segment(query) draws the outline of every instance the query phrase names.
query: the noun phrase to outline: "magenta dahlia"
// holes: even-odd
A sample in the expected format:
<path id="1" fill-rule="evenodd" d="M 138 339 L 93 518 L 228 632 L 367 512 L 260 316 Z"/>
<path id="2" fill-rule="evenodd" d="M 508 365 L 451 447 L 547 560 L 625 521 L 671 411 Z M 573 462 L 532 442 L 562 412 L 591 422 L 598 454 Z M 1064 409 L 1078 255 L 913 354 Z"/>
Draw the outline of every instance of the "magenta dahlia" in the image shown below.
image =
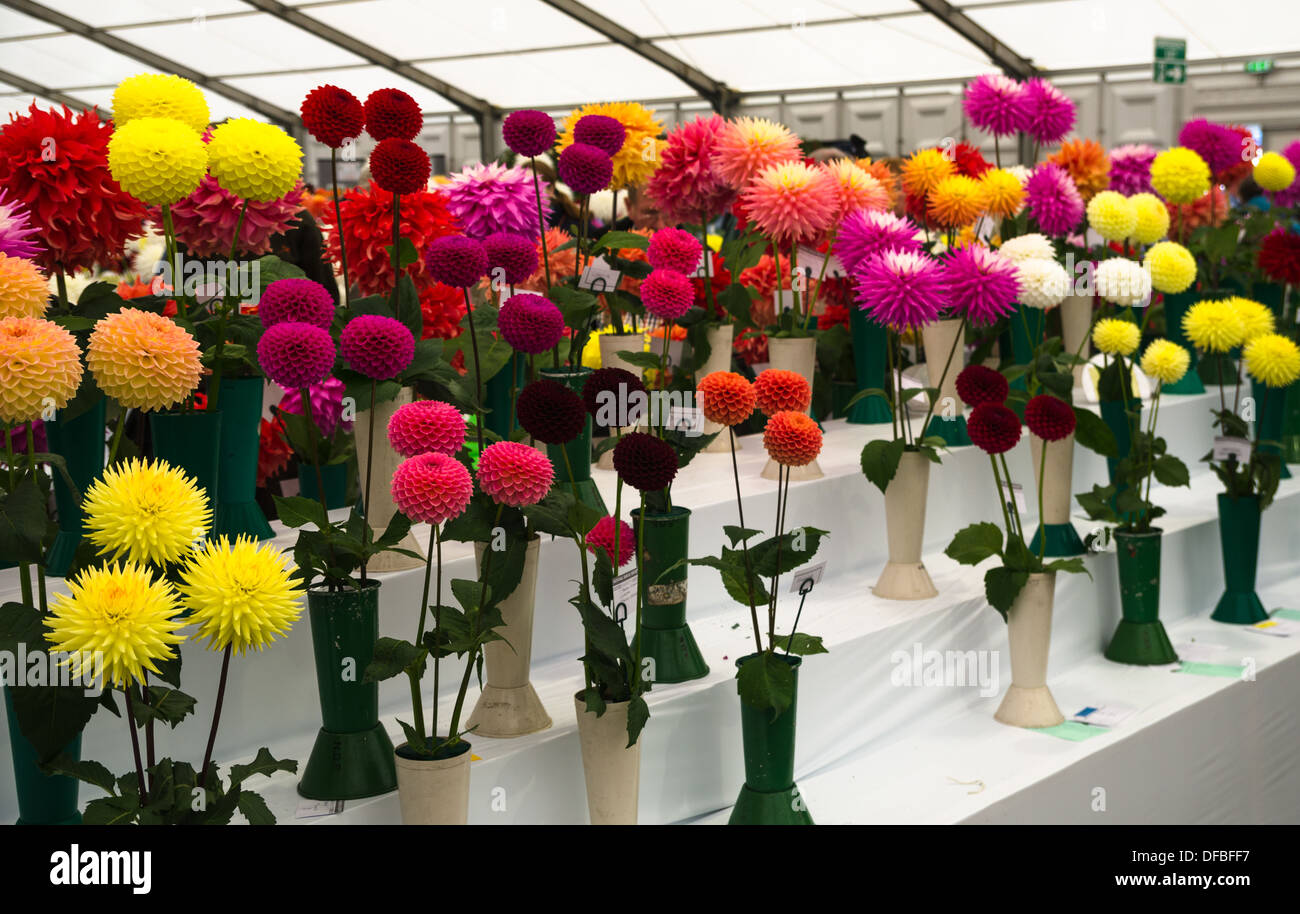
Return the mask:
<path id="1" fill-rule="evenodd" d="M 1157 153 L 1154 148 L 1146 144 L 1126 144 L 1111 150 L 1109 156 L 1111 164 L 1110 179 L 1110 188 L 1126 196 L 1153 192 L 1151 181 L 1151 165 Z"/>
<path id="2" fill-rule="evenodd" d="M 1064 169 L 1054 163 L 1045 162 L 1038 165 L 1031 173 L 1025 184 L 1026 202 L 1031 215 L 1045 234 L 1059 237 L 1067 235 L 1075 229 L 1083 216 L 1085 205 L 1075 183 Z"/>
<path id="3" fill-rule="evenodd" d="M 305 322 L 328 330 L 334 317 L 335 305 L 327 290 L 319 283 L 309 279 L 298 277 L 289 277 L 273 281 L 268 284 L 258 300 L 258 316 L 264 328 L 287 321 Z"/>
<path id="4" fill-rule="evenodd" d="M 350 431 L 352 426 L 351 420 L 343 420 L 343 397 L 345 389 L 343 382 L 331 376 L 323 379 L 320 383 L 311 385 L 308 391 L 313 420 L 318 430 L 325 436 L 333 435 L 337 430 Z M 301 388 L 286 389 L 279 403 L 279 408 L 287 413 L 302 414 Z"/>
<path id="5" fill-rule="evenodd" d="M 858 210 L 848 214 L 841 223 L 834 244 L 834 252 L 844 269 L 851 274 L 863 263 L 875 256 L 889 250 L 916 252 L 922 250 L 918 227 L 908 219 L 887 211 Z"/>
<path id="6" fill-rule="evenodd" d="M 1179 132 L 1178 145 L 1192 149 L 1205 161 L 1213 174 L 1218 175 L 1243 162 L 1243 144 L 1241 135 L 1227 126 L 1215 123 L 1203 118 L 1196 118 L 1185 123 Z"/>
<path id="7" fill-rule="evenodd" d="M 691 233 L 679 228 L 667 227 L 658 230 L 650 238 L 646 258 L 653 268 L 669 270 L 688 275 L 693 274 L 699 266 L 703 249 L 699 240 Z"/>
<path id="8" fill-rule="evenodd" d="M 725 128 L 725 122 L 719 115 L 711 114 L 680 125 L 668 132 L 665 146 L 660 154 L 660 163 L 647 185 L 646 192 L 671 222 L 700 222 L 730 206 L 737 196 L 736 191 L 715 171 L 711 160 L 716 149 L 718 137 Z"/>
<path id="9" fill-rule="evenodd" d="M 1061 141 L 1074 127 L 1076 115 L 1075 104 L 1070 98 L 1045 79 L 1034 77 L 1023 83 L 1021 99 L 1024 119 L 1022 129 L 1041 146 L 1052 145 Z"/>
<path id="10" fill-rule="evenodd" d="M 426 249 L 424 257 L 427 270 L 436 281 L 462 289 L 475 285 L 487 271 L 487 254 L 483 246 L 478 240 L 461 235 L 447 235 L 433 240 Z"/>
<path id="11" fill-rule="evenodd" d="M 1300 180 L 1296 180 L 1288 187 L 1280 191 L 1268 192 L 1267 196 L 1274 205 L 1281 207 L 1294 207 L 1300 205 Z M 1300 173 L 1300 139 L 1289 144 L 1283 149 L 1282 154 Z"/>
<path id="12" fill-rule="evenodd" d="M 351 319 L 344 327 L 340 336 L 340 346 L 345 361 L 352 370 L 375 380 L 393 379 L 409 366 L 414 356 L 414 337 L 409 328 L 398 320 L 381 315 L 363 314 Z"/>
<path id="13" fill-rule="evenodd" d="M 613 173 L 613 162 L 611 157 L 595 146 L 575 142 L 561 152 L 557 166 L 558 177 L 575 193 L 581 195 L 590 195 L 608 187 Z"/>
<path id="14" fill-rule="evenodd" d="M 924 254 L 890 250 L 861 264 L 854 276 L 858 303 L 876 323 L 897 329 L 921 327 L 937 319 L 940 311 L 948 305 L 947 295 L 942 272 L 937 262 Z"/>
<path id="15" fill-rule="evenodd" d="M 534 157 L 550 150 L 554 145 L 557 135 L 555 124 L 550 115 L 538 110 L 526 109 L 513 112 L 505 118 L 502 129 L 504 141 L 509 148 L 517 154 L 523 156 Z"/>
<path id="16" fill-rule="evenodd" d="M 487 273 L 493 281 L 499 280 L 511 286 L 524 282 L 537 270 L 539 259 L 533 238 L 527 235 L 504 231 L 490 234 L 482 240 L 487 259 Z"/>
<path id="17" fill-rule="evenodd" d="M 1019 291 L 1019 273 L 1016 263 L 1009 258 L 979 245 L 969 245 L 952 251 L 942 263 L 941 271 L 943 281 L 947 288 L 949 307 L 967 316 L 972 324 L 979 326 L 991 324 L 1014 310 Z"/>
<path id="18" fill-rule="evenodd" d="M 516 293 L 503 304 L 498 315 L 498 326 L 507 343 L 516 351 L 531 354 L 538 354 L 553 349 L 563 335 L 565 326 L 562 313 L 548 298 L 532 293 Z"/>
<path id="19" fill-rule="evenodd" d="M 665 269 L 655 269 L 641 282 L 640 291 L 643 304 L 648 311 L 666 321 L 676 320 L 688 312 L 694 303 L 694 286 L 689 278 L 677 271 Z"/>
<path id="20" fill-rule="evenodd" d="M 573 142 L 583 143 L 596 147 L 612 158 L 621 150 L 626 139 L 626 128 L 615 118 L 604 115 L 586 115 L 578 119 L 573 130 Z"/>
<path id="21" fill-rule="evenodd" d="M 481 240 L 494 233 L 505 232 L 535 236 L 539 225 L 537 199 L 530 170 L 522 165 L 511 168 L 495 162 L 487 164 L 472 164 L 450 176 L 449 182 L 441 188 L 447 195 L 448 207 L 458 220 L 467 236 Z M 549 207 L 550 187 L 542 180 L 540 187 L 544 207 Z"/>
<path id="22" fill-rule="evenodd" d="M 43 250 L 42 246 L 30 237 L 37 234 L 36 226 L 32 225 L 29 213 L 21 203 L 9 198 L 5 189 L 0 187 L 0 252 L 9 257 L 33 259 Z"/>
<path id="23" fill-rule="evenodd" d="M 329 374 L 333 366 L 336 352 L 333 339 L 327 331 L 314 325 L 300 322 L 283 322 L 266 329 L 259 340 L 257 348 L 258 360 L 263 372 L 268 378 L 288 391 L 321 383 Z"/>
<path id="24" fill-rule="evenodd" d="M 1003 74 L 985 74 L 967 84 L 962 106 L 970 122 L 978 128 L 999 137 L 1009 136 L 1016 133 L 1024 127 L 1026 111 L 1023 99 L 1023 87 L 1015 80 Z"/>

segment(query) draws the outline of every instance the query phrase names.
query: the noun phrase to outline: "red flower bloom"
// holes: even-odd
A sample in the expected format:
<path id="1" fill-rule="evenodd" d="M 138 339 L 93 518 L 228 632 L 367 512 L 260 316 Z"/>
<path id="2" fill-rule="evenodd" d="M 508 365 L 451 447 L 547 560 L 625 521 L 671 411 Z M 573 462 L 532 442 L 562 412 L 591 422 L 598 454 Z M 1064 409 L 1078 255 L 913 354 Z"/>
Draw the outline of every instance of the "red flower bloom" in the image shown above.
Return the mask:
<path id="1" fill-rule="evenodd" d="M 993 167 L 992 163 L 988 162 L 977 147 L 965 142 L 959 142 L 953 150 L 953 157 L 958 173 L 971 178 L 978 178 L 986 171 Z"/>
<path id="2" fill-rule="evenodd" d="M 1293 285 L 1300 284 L 1300 235 L 1284 230 L 1274 230 L 1263 239 L 1258 254 L 1258 264 L 1261 270 L 1274 281 Z"/>
<path id="3" fill-rule="evenodd" d="M 801 375 L 795 372 L 781 369 L 768 369 L 759 374 L 754 384 L 754 389 L 758 409 L 770 416 L 782 411 L 804 411 L 810 406 L 812 393 L 810 383 Z"/>
<path id="4" fill-rule="evenodd" d="M 1025 411 L 1025 421 L 1031 432 L 1042 440 L 1049 442 L 1061 440 L 1073 433 L 1076 425 L 1076 419 L 1073 408 L 1069 403 L 1047 394 L 1041 394 L 1029 399 Z"/>
<path id="5" fill-rule="evenodd" d="M 747 329 L 733 340 L 733 350 L 740 359 L 747 365 L 751 366 L 757 363 L 767 362 L 769 358 L 769 349 L 766 335 L 756 330 Z"/>
<path id="6" fill-rule="evenodd" d="M 257 488 L 264 487 L 269 479 L 277 475 L 287 467 L 292 456 L 292 451 L 286 439 L 284 422 L 277 416 L 274 420 L 261 419 L 259 431 L 259 446 L 256 481 Z"/>
<path id="7" fill-rule="evenodd" d="M 385 190 L 402 195 L 407 195 L 425 189 L 431 170 L 430 159 L 421 147 L 412 142 L 396 138 L 389 138 L 379 142 L 371 154 L 369 162 L 376 183 Z"/>
<path id="8" fill-rule="evenodd" d="M 375 90 L 367 97 L 364 107 L 366 130 L 377 141 L 392 138 L 413 140 L 423 127 L 423 118 L 419 106 L 409 94 L 393 88 Z"/>
<path id="9" fill-rule="evenodd" d="M 720 254 L 710 251 L 711 258 L 710 275 L 715 310 L 718 317 L 723 317 L 726 312 L 719 301 L 719 297 L 726 288 L 731 285 L 731 272 L 726 268 L 724 260 Z M 705 281 L 703 277 L 693 277 L 691 281 L 695 289 L 695 306 L 707 307 L 708 297 L 705 287 Z"/>
<path id="10" fill-rule="evenodd" d="M 438 282 L 432 281 L 420 289 L 420 302 L 423 320 L 422 339 L 436 338 L 449 339 L 459 336 L 462 331 L 460 322 L 466 312 L 462 290 Z"/>
<path id="11" fill-rule="evenodd" d="M 364 110 L 360 101 L 351 93 L 339 87 L 327 84 L 313 89 L 304 99 L 300 111 L 304 125 L 311 135 L 326 146 L 337 148 L 349 140 L 359 137 L 364 127 Z"/>
<path id="12" fill-rule="evenodd" d="M 1003 405 L 994 403 L 984 403 L 974 408 L 967 422 L 969 436 L 975 445 L 991 455 L 1001 454 L 1012 449 L 1019 440 L 1021 431 L 1020 420 L 1013 411 Z"/>
<path id="13" fill-rule="evenodd" d="M 1004 404 L 1009 392 L 1009 385 L 1006 379 L 1000 372 L 979 363 L 974 363 L 963 369 L 958 375 L 955 382 L 958 395 L 968 406 L 975 407 L 985 404 Z"/>
<path id="14" fill-rule="evenodd" d="M 774 414 L 767 422 L 763 435 L 763 443 L 771 458 L 779 464 L 787 466 L 804 466 L 816 459 L 822 447 L 823 433 L 815 421 L 802 412 L 785 411 Z"/>
<path id="15" fill-rule="evenodd" d="M 827 303 L 824 311 L 817 316 L 817 325 L 819 330 L 827 330 L 840 324 L 848 329 L 850 321 L 850 313 L 847 306 L 839 304 Z"/>

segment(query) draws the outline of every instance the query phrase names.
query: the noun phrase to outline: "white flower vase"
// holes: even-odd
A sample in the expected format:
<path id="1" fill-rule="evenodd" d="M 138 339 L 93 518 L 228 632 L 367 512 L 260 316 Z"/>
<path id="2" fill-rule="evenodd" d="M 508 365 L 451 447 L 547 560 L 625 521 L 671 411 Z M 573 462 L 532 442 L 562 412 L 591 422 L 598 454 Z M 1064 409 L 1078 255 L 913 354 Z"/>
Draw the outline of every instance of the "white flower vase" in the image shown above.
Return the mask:
<path id="1" fill-rule="evenodd" d="M 886 518 L 889 559 L 872 590 L 877 597 L 895 600 L 919 600 L 934 597 L 939 593 L 921 559 L 929 475 L 931 462 L 922 453 L 904 451 L 894 477 L 885 488 Z"/>
<path id="2" fill-rule="evenodd" d="M 639 378 L 642 377 L 643 369 L 621 358 L 621 353 L 628 352 L 641 353 L 644 349 L 645 336 L 640 333 L 627 333 L 621 334 L 610 333 L 597 335 L 602 367 L 613 367 L 622 368 L 631 372 Z"/>
<path id="3" fill-rule="evenodd" d="M 1085 360 L 1089 358 L 1091 350 L 1088 334 L 1091 326 L 1094 297 L 1089 295 L 1069 295 L 1059 305 L 1062 328 L 1062 343 L 1063 351 L 1071 354 L 1079 351 L 1080 357 Z M 1074 384 L 1076 388 L 1082 386 L 1084 366 L 1078 365 L 1073 368 Z"/>
<path id="4" fill-rule="evenodd" d="M 1043 495 L 1042 516 L 1029 544 L 1029 550 L 1037 555 L 1041 538 L 1047 537 L 1043 549 L 1045 557 L 1064 557 L 1084 554 L 1087 550 L 1069 518 L 1073 491 L 1072 476 L 1074 449 L 1074 433 L 1060 440 L 1046 443 L 1046 463 L 1043 457 L 1044 440 L 1030 433 L 1031 457 L 1035 478 L 1035 494 L 1041 484 Z"/>
<path id="5" fill-rule="evenodd" d="M 370 474 L 371 480 L 370 503 L 364 505 L 366 518 L 376 538 L 381 536 L 397 512 L 391 493 L 392 476 L 403 458 L 395 452 L 388 441 L 387 426 L 393 414 L 399 407 L 412 401 L 412 390 L 403 387 L 394 399 L 376 404 L 374 408 L 358 412 L 354 426 L 360 485 L 363 498 L 367 476 L 370 423 L 374 423 L 373 467 Z M 367 566 L 368 572 L 389 572 L 421 567 L 425 560 L 388 551 L 372 556 Z M 423 551 L 412 533 L 408 533 L 397 546 L 417 554 Z"/>
<path id="6" fill-rule="evenodd" d="M 707 329 L 706 334 L 710 348 L 709 357 L 696 373 L 698 387 L 698 382 L 712 373 L 730 371 L 734 334 L 734 324 L 721 324 Z M 703 450 L 707 453 L 730 453 L 730 447 L 726 427 L 706 420 L 704 426 L 704 435 L 719 433 L 717 437 Z M 740 450 L 740 443 L 737 439 L 736 449 Z"/>
<path id="7" fill-rule="evenodd" d="M 770 368 L 796 372 L 805 378 L 811 387 L 816 366 L 816 339 L 812 337 L 780 338 L 768 337 Z M 802 467 L 789 467 L 788 479 L 792 482 L 820 479 L 825 475 L 818 462 L 814 461 Z M 778 480 L 779 465 L 769 458 L 761 474 L 763 479 Z M 808 412 L 811 416 L 811 406 Z"/>
<path id="8" fill-rule="evenodd" d="M 604 714 L 598 717 L 586 709 L 585 702 L 580 695 L 575 697 L 575 706 L 588 801 L 589 818 L 592 825 L 637 825 L 641 741 L 627 748 L 627 727 L 629 702 L 607 702 Z"/>
<path id="9" fill-rule="evenodd" d="M 399 753 L 395 754 L 400 812 L 403 825 L 466 825 L 468 820 L 471 752 L 467 743 L 465 750 L 450 758 L 442 759 L 407 758 Z"/>
<path id="10" fill-rule="evenodd" d="M 967 431 L 963 404 L 957 392 L 956 379 L 964 367 L 965 355 L 965 337 L 961 319 L 945 319 L 923 326 L 922 334 L 928 377 L 927 386 L 940 389 L 928 428 L 922 431 L 922 436 L 940 436 L 950 448 L 972 444 Z M 915 402 L 925 402 L 923 396 Z M 906 408 L 902 415 L 908 415 Z"/>
<path id="11" fill-rule="evenodd" d="M 1041 728 L 1054 726 L 1064 722 L 1064 718 L 1046 684 L 1054 594 L 1055 572 L 1029 574 L 1027 582 L 1013 603 L 1007 615 L 1008 635 L 1011 659 L 1012 682 L 994 716 L 996 720 L 1009 725 L 1027 728 Z"/>

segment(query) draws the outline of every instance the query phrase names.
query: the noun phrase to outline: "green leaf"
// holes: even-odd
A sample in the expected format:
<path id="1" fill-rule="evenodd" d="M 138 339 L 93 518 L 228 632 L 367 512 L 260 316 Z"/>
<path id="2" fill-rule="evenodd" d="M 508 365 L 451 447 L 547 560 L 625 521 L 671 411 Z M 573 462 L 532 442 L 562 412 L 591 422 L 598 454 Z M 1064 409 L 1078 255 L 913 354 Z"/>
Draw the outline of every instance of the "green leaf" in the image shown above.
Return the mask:
<path id="1" fill-rule="evenodd" d="M 871 397 L 877 397 L 886 401 L 887 404 L 891 402 L 890 396 L 885 390 L 878 388 L 867 388 L 856 392 L 845 404 L 843 408 L 845 412 L 861 400 Z"/>
<path id="2" fill-rule="evenodd" d="M 485 605 L 484 587 L 479 581 L 464 579 L 453 579 L 450 583 L 450 587 L 454 596 L 459 604 L 467 614 Z"/>
<path id="3" fill-rule="evenodd" d="M 41 614 L 36 608 L 17 602 L 7 602 L 0 606 L 0 652 L 16 657 L 20 645 L 25 645 L 27 650 L 47 650 Z"/>
<path id="4" fill-rule="evenodd" d="M 0 555 L 12 562 L 43 563 L 44 551 L 42 541 L 48 521 L 45 499 L 30 474 L 17 484 L 13 491 L 7 494 L 0 494 Z"/>
<path id="5" fill-rule="evenodd" d="M 371 661 L 364 671 L 362 683 L 373 683 L 387 680 L 404 672 L 417 674 L 422 672 L 427 651 L 405 640 L 386 637 L 381 637 L 375 642 Z"/>
<path id="6" fill-rule="evenodd" d="M 828 653 L 828 649 L 824 645 L 821 637 L 797 632 L 790 636 L 778 635 L 774 640 L 775 646 L 786 651 L 791 654 L 802 656 L 824 653 Z"/>
<path id="7" fill-rule="evenodd" d="M 642 369 L 657 370 L 662 366 L 662 353 L 628 351 L 620 353 L 619 358 Z"/>
<path id="8" fill-rule="evenodd" d="M 790 572 L 807 563 L 816 553 L 822 537 L 828 535 L 828 531 L 806 526 L 792 530 L 784 534 L 780 538 L 772 537 L 753 546 L 749 549 L 752 571 L 763 577 L 772 577 L 777 574 Z M 801 549 L 794 548 L 801 537 L 805 548 Z"/>
<path id="9" fill-rule="evenodd" d="M 945 554 L 962 564 L 976 565 L 990 557 L 1001 554 L 1003 546 L 1003 537 L 1001 529 L 995 524 L 990 522 L 979 522 L 968 526 L 957 532 L 945 550 Z"/>
<path id="10" fill-rule="evenodd" d="M 884 494 L 895 475 L 905 449 L 905 442 L 901 439 L 869 441 L 863 448 L 861 454 L 861 466 L 864 476 Z"/>
<path id="11" fill-rule="evenodd" d="M 420 258 L 412 241 L 407 236 L 400 236 L 398 248 L 398 260 L 399 270 L 415 262 Z M 391 265 L 393 246 L 390 244 L 383 247 L 387 254 L 387 260 Z"/>
<path id="12" fill-rule="evenodd" d="M 47 774 L 58 774 L 67 775 L 100 788 L 110 795 L 114 795 L 116 778 L 106 766 L 93 760 L 75 760 L 63 755 L 59 755 L 44 767 Z"/>
<path id="13" fill-rule="evenodd" d="M 1153 472 L 1157 481 L 1166 486 L 1190 486 L 1189 471 L 1185 464 L 1175 456 L 1167 454 L 1158 458 L 1154 463 Z"/>
<path id="14" fill-rule="evenodd" d="M 985 577 L 985 591 L 988 602 L 1006 618 L 1007 613 L 1028 580 L 1028 573 L 1023 571 L 1014 571 L 1003 566 L 998 566 L 987 570 Z"/>
<path id="15" fill-rule="evenodd" d="M 136 723 L 142 726 L 147 720 L 160 719 L 174 729 L 185 717 L 195 712 L 196 699 L 176 689 L 153 684 L 149 690 L 149 703 L 137 702 L 133 705 Z"/>
<path id="16" fill-rule="evenodd" d="M 628 737 L 628 742 L 625 748 L 630 748 L 635 745 L 643 728 L 650 717 L 650 713 L 648 705 L 644 698 L 638 695 L 633 698 L 629 704 L 627 729 Z"/>
<path id="17" fill-rule="evenodd" d="M 272 756 L 267 748 L 263 747 L 258 750 L 253 762 L 246 765 L 232 765 L 230 769 L 230 785 L 232 790 L 248 778 L 258 775 L 269 777 L 276 772 L 282 771 L 292 773 L 297 772 L 298 764 L 295 760 L 277 760 Z"/>
<path id="18" fill-rule="evenodd" d="M 1112 502 L 1116 489 L 1115 485 L 1094 485 L 1091 492 L 1077 493 L 1075 497 L 1090 519 L 1110 523 L 1119 523 L 1121 519 L 1112 506 Z"/>
<path id="19" fill-rule="evenodd" d="M 736 547 L 738 543 L 745 541 L 759 534 L 763 531 L 731 525 L 723 525 L 723 532 L 728 538 L 732 547 Z"/>
<path id="20" fill-rule="evenodd" d="M 717 301 L 734 320 L 738 328 L 755 327 L 751 315 L 753 300 L 748 289 L 738 283 L 734 283 L 719 293 Z M 733 266 L 733 276 L 739 275 Z"/>
<path id="21" fill-rule="evenodd" d="M 288 527 L 295 528 L 311 523 L 322 531 L 331 527 L 326 510 L 318 500 L 297 496 L 286 497 L 272 496 L 279 519 Z"/>
<path id="22" fill-rule="evenodd" d="M 100 704 L 98 697 L 88 697 L 83 686 L 28 686 L 9 690 L 12 706 L 21 730 L 36 751 L 39 760 L 48 760 L 58 755 L 83 729 Z"/>
<path id="23" fill-rule="evenodd" d="M 245 818 L 249 825 L 276 825 L 276 820 L 261 795 L 251 790 L 240 790 L 237 804 L 240 812 Z"/>
<path id="24" fill-rule="evenodd" d="M 770 650 L 744 659 L 737 672 L 737 688 L 742 702 L 754 708 L 771 712 L 773 721 L 792 705 L 794 690 L 794 673 L 791 665 L 781 660 Z"/>
<path id="25" fill-rule="evenodd" d="M 619 250 L 633 248 L 643 250 L 648 248 L 649 239 L 645 236 L 637 233 L 625 231 L 607 231 L 595 244 L 594 251 L 598 252 L 602 250 Z"/>
<path id="26" fill-rule="evenodd" d="M 123 825 L 132 822 L 140 810 L 138 798 L 131 796 L 125 797 L 111 796 L 93 800 L 87 804 L 82 816 L 82 825 Z"/>
<path id="27" fill-rule="evenodd" d="M 1050 572 L 1083 573 L 1091 577 L 1082 557 L 1069 557 L 1056 559 L 1045 564 L 1043 570 Z"/>
<path id="28" fill-rule="evenodd" d="M 1101 417 L 1090 410 L 1075 406 L 1074 411 L 1076 420 L 1075 439 L 1078 444 L 1102 456 L 1114 458 L 1118 456 L 1118 446 L 1113 432 Z"/>

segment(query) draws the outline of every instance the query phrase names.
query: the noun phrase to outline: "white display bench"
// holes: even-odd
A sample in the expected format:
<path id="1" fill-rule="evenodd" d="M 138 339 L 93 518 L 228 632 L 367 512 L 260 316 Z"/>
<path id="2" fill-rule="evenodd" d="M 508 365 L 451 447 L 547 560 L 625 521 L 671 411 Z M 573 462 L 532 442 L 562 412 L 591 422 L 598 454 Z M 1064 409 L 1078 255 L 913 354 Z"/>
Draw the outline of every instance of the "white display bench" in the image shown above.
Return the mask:
<path id="1" fill-rule="evenodd" d="M 1004 622 L 982 599 L 982 569 L 961 568 L 941 554 L 956 528 L 998 516 L 987 456 L 973 447 L 954 450 L 932 472 L 927 514 L 926 560 L 941 594 L 918 604 L 878 600 L 869 591 L 886 554 L 883 497 L 860 473 L 859 454 L 865 441 L 890 435 L 889 425 L 857 426 L 831 421 L 820 461 L 826 478 L 791 486 L 790 523 L 828 529 L 817 559 L 829 562 L 824 580 L 809 597 L 800 630 L 822 635 L 831 653 L 808 658 L 801 673 L 797 775 L 818 821 L 958 821 L 981 813 L 1011 822 L 1034 817 L 1017 803 L 1084 758 L 1110 758 L 1139 733 L 1156 735 L 1169 716 L 1186 720 L 1238 688 L 1248 709 L 1229 708 L 1230 721 L 1252 712 L 1276 721 L 1287 716 L 1286 689 L 1259 688 L 1300 670 L 1289 639 L 1271 639 L 1212 623 L 1207 615 L 1222 587 L 1215 502 L 1218 483 L 1197 461 L 1210 448 L 1210 403 L 1217 395 L 1164 398 L 1159 430 L 1194 472 L 1192 490 L 1156 488 L 1155 501 L 1166 506 L 1162 616 L 1180 640 L 1183 620 L 1206 629 L 1218 644 L 1259 643 L 1260 680 L 1240 685 L 1106 663 L 1099 656 L 1120 615 L 1114 553 L 1087 558 L 1092 576 L 1060 576 L 1048 680 L 1063 709 L 1115 699 L 1145 709 L 1117 732 L 1075 744 L 998 725 L 990 718 L 998 697 L 980 698 L 978 689 L 892 686 L 893 654 L 919 643 L 927 650 L 999 650 L 999 691 L 1010 679 Z M 733 661 L 753 648 L 747 610 L 727 599 L 715 571 L 691 569 L 688 616 L 711 673 L 692 683 L 658 686 L 648 695 L 652 717 L 642 737 L 641 822 L 656 823 L 694 820 L 730 806 L 744 779 Z M 479 823 L 583 823 L 587 812 L 571 696 L 581 685 L 581 627 L 569 602 L 578 574 L 575 545 L 547 539 L 542 546 L 533 653 L 533 682 L 555 723 L 549 730 L 514 740 L 475 739 L 469 821 Z M 263 654 L 234 659 L 215 757 L 238 762 L 266 744 L 276 756 L 306 760 L 319 720 L 310 633 L 305 613 L 288 637 Z M 717 554 L 724 524 L 737 523 L 728 454 L 700 454 L 673 486 L 673 502 L 693 509 L 690 555 Z M 1276 504 L 1265 513 L 1259 577 L 1261 591 L 1300 577 L 1300 563 L 1288 546 L 1300 529 L 1300 480 L 1283 482 Z M 203 754 L 220 656 L 187 643 L 183 688 L 199 699 L 199 712 L 177 732 L 159 734 L 159 754 L 196 760 Z M 412 638 L 423 569 L 382 576 L 381 631 L 395 637 Z M 766 457 L 758 437 L 748 437 L 739 455 L 747 525 L 771 530 L 776 484 L 758 477 Z M 917 784 L 923 769 L 908 747 L 955 760 L 943 776 L 986 779 L 983 803 L 937 801 L 949 787 Z M 118 772 L 130 769 L 130 748 L 121 720 L 100 712 L 85 731 L 84 752 Z M 348 803 L 342 815 L 300 821 L 340 824 L 398 822 L 396 794 Z M 255 784 L 282 822 L 293 822 L 298 800 L 291 775 Z M 404 679 L 381 687 L 381 714 L 395 740 L 401 737 L 395 717 L 410 715 Z M 1082 491 L 1106 478 L 1103 459 L 1077 448 L 1073 490 Z M 1178 771 L 1140 765 L 1120 768 L 1115 787 L 1180 778 Z M 473 576 L 467 545 L 444 546 L 444 578 Z M 1300 746 L 1293 723 L 1271 730 L 1267 742 L 1273 757 L 1293 756 Z M 1246 749 L 1229 729 L 1202 762 L 1225 766 Z M 1027 440 L 1008 455 L 1016 480 L 1033 489 Z M 1125 683 L 1146 681 L 1183 683 L 1172 696 L 1139 690 L 1125 700 Z M 1267 807 L 1269 816 L 1300 818 L 1296 791 Z M 0 821 L 17 815 L 11 781 L 0 782 Z M 799 597 L 782 593 L 779 629 L 787 630 Z M 592 470 L 608 504 L 613 506 L 613 473 Z M 3 599 L 14 599 L 16 584 L 8 571 Z M 974 764 L 980 751 L 994 753 L 987 768 Z M 858 771 L 870 772 L 871 783 L 853 787 Z M 441 720 L 450 717 L 450 694 L 442 704 Z M 294 533 L 285 531 L 276 540 L 290 547 Z M 451 663 L 442 681 L 455 682 L 456 667 Z M 1182 806 L 1158 814 L 1179 820 Z M 1174 764 L 1191 758 L 1175 750 Z M 1250 821 L 1244 806 L 1232 814 Z M 1092 525 L 1075 520 L 1083 535 Z"/>

